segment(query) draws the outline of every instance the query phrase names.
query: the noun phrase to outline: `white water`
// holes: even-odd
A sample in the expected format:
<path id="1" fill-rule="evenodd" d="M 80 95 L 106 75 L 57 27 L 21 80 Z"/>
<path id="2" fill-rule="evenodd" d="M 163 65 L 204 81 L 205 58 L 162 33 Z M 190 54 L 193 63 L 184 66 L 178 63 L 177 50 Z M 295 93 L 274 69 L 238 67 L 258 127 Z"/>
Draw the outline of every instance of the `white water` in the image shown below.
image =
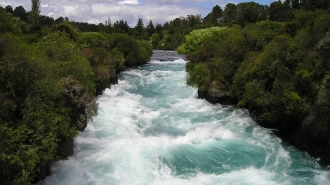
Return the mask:
<path id="1" fill-rule="evenodd" d="M 149 64 L 121 73 L 119 83 L 104 91 L 103 95 L 98 97 L 99 107 L 99 115 L 95 117 L 93 122 L 75 139 L 76 145 L 73 156 L 67 160 L 56 163 L 52 168 L 52 175 L 40 184 L 47 185 L 106 185 L 110 184 L 121 185 L 206 185 L 218 184 L 223 185 L 263 185 L 282 184 L 286 185 L 297 184 L 330 184 L 330 174 L 328 169 L 321 168 L 314 159 L 290 146 L 286 145 L 269 130 L 260 127 L 253 122 L 247 111 L 219 105 L 212 105 L 205 101 L 196 98 L 197 90 L 185 85 L 185 60 L 176 58 L 176 53 L 158 51 Z M 156 57 L 164 54 L 174 56 L 175 61 L 159 62 Z"/>

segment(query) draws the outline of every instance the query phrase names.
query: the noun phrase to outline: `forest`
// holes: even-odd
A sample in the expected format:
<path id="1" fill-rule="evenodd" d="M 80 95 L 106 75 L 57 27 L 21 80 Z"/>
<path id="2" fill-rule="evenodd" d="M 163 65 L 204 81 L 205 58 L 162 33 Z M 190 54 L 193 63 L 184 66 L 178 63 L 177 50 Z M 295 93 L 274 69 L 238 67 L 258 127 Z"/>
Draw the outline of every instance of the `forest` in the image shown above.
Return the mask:
<path id="1" fill-rule="evenodd" d="M 319 157 L 322 164 L 330 164 L 330 85 L 330 2 L 326 0 L 295 0 L 277 1 L 267 5 L 250 2 L 236 4 L 228 3 L 223 10 L 217 4 L 207 16 L 191 15 L 177 18 L 169 22 L 154 25 L 151 19 L 147 24 L 140 18 L 134 28 L 129 27 L 125 20 L 107 20 L 99 25 L 72 21 L 67 17 L 52 18 L 40 14 L 40 0 L 32 0 L 31 12 L 27 12 L 22 6 L 14 7 L 0 7 L 0 174 L 1 184 L 35 184 L 50 173 L 50 165 L 57 160 L 64 159 L 73 153 L 73 138 L 82 131 L 97 113 L 97 96 L 112 83 L 116 83 L 118 73 L 126 68 L 147 63 L 154 49 L 171 50 L 186 54 L 189 61 L 186 65 L 187 77 L 187 84 L 197 88 L 199 96 L 215 103 L 229 104 L 241 108 L 247 108 L 258 123 L 265 127 L 275 129 L 281 137 L 285 138 L 299 148 L 307 151 L 313 156 Z"/>

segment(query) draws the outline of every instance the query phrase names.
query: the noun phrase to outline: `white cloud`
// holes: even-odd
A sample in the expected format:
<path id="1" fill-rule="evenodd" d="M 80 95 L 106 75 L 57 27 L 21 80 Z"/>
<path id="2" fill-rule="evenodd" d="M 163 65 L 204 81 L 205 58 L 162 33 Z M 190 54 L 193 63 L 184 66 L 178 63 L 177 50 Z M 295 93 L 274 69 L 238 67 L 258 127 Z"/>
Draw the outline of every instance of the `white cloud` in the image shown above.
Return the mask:
<path id="1" fill-rule="evenodd" d="M 147 24 L 151 18 L 154 24 L 158 23 L 162 24 L 167 21 L 170 21 L 178 17 L 190 15 L 200 14 L 205 17 L 207 13 L 211 12 L 213 6 L 217 4 L 221 6 L 226 4 L 231 1 L 241 1 L 239 0 L 41 0 L 41 14 L 44 15 L 51 16 L 55 19 L 61 16 L 78 22 L 103 23 L 110 17 L 112 21 L 121 20 L 127 21 L 130 26 L 134 26 L 138 20 L 138 18 L 142 18 L 145 24 Z M 31 8 L 31 0 L 1 0 L 0 5 L 4 7 L 9 4 L 14 8 L 21 5 L 29 12 Z M 241 0 L 245 2 L 249 0 Z M 265 0 L 270 1 L 272 0 Z"/>
<path id="2" fill-rule="evenodd" d="M 138 4 L 140 3 L 136 0 L 126 0 L 118 2 L 118 4 Z"/>
<path id="3" fill-rule="evenodd" d="M 95 22 L 99 19 L 101 23 L 110 18 L 113 22 L 118 19 L 127 21 L 130 26 L 135 26 L 139 18 L 142 18 L 145 24 L 147 24 L 151 18 L 154 23 L 159 23 L 163 24 L 164 22 L 169 21 L 181 16 L 185 16 L 189 14 L 196 14 L 200 12 L 199 8 L 193 9 L 195 8 L 188 8 L 183 11 L 179 6 L 170 5 L 170 6 L 143 5 L 139 4 L 140 5 L 123 4 L 119 6 L 106 6 L 103 4 L 93 4 L 92 7 L 94 17 L 89 20 L 89 22 Z"/>

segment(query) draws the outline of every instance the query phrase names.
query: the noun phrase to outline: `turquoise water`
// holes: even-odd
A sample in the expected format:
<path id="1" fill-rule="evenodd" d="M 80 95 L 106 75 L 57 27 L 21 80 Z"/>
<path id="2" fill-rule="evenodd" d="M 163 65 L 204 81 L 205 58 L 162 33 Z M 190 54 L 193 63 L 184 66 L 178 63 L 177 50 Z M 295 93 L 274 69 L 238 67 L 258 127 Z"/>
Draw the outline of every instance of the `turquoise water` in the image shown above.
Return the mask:
<path id="1" fill-rule="evenodd" d="M 246 110 L 240 110 L 219 105 L 213 105 L 203 100 L 196 98 L 197 90 L 187 86 L 185 82 L 186 74 L 184 70 L 186 61 L 178 55 L 172 52 L 155 51 L 152 61 L 146 65 L 127 70 L 120 74 L 119 83 L 104 91 L 103 95 L 98 97 L 99 107 L 99 113 L 88 127 L 75 140 L 76 146 L 74 150 L 74 155 L 67 160 L 56 163 L 52 168 L 52 175 L 40 184 L 47 185 L 147 185 L 210 185 L 214 184 L 225 185 L 289 185 L 330 184 L 330 176 L 329 169 L 320 167 L 315 159 L 291 146 L 285 144 L 268 129 L 262 128 L 254 123 Z"/>

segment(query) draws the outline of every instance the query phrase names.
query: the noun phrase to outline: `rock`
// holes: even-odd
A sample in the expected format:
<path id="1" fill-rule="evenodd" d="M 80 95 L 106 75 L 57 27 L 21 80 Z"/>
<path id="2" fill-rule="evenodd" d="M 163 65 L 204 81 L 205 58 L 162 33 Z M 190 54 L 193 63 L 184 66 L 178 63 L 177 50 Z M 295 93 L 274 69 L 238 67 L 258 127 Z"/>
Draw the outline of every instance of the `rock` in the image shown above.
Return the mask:
<path id="1" fill-rule="evenodd" d="M 213 82 L 210 88 L 206 91 L 204 91 L 198 90 L 198 98 L 202 99 L 206 99 L 208 101 L 213 104 L 219 103 L 223 105 L 235 105 L 238 103 L 238 99 L 234 96 L 228 91 L 227 91 L 225 87 L 218 82 Z"/>

